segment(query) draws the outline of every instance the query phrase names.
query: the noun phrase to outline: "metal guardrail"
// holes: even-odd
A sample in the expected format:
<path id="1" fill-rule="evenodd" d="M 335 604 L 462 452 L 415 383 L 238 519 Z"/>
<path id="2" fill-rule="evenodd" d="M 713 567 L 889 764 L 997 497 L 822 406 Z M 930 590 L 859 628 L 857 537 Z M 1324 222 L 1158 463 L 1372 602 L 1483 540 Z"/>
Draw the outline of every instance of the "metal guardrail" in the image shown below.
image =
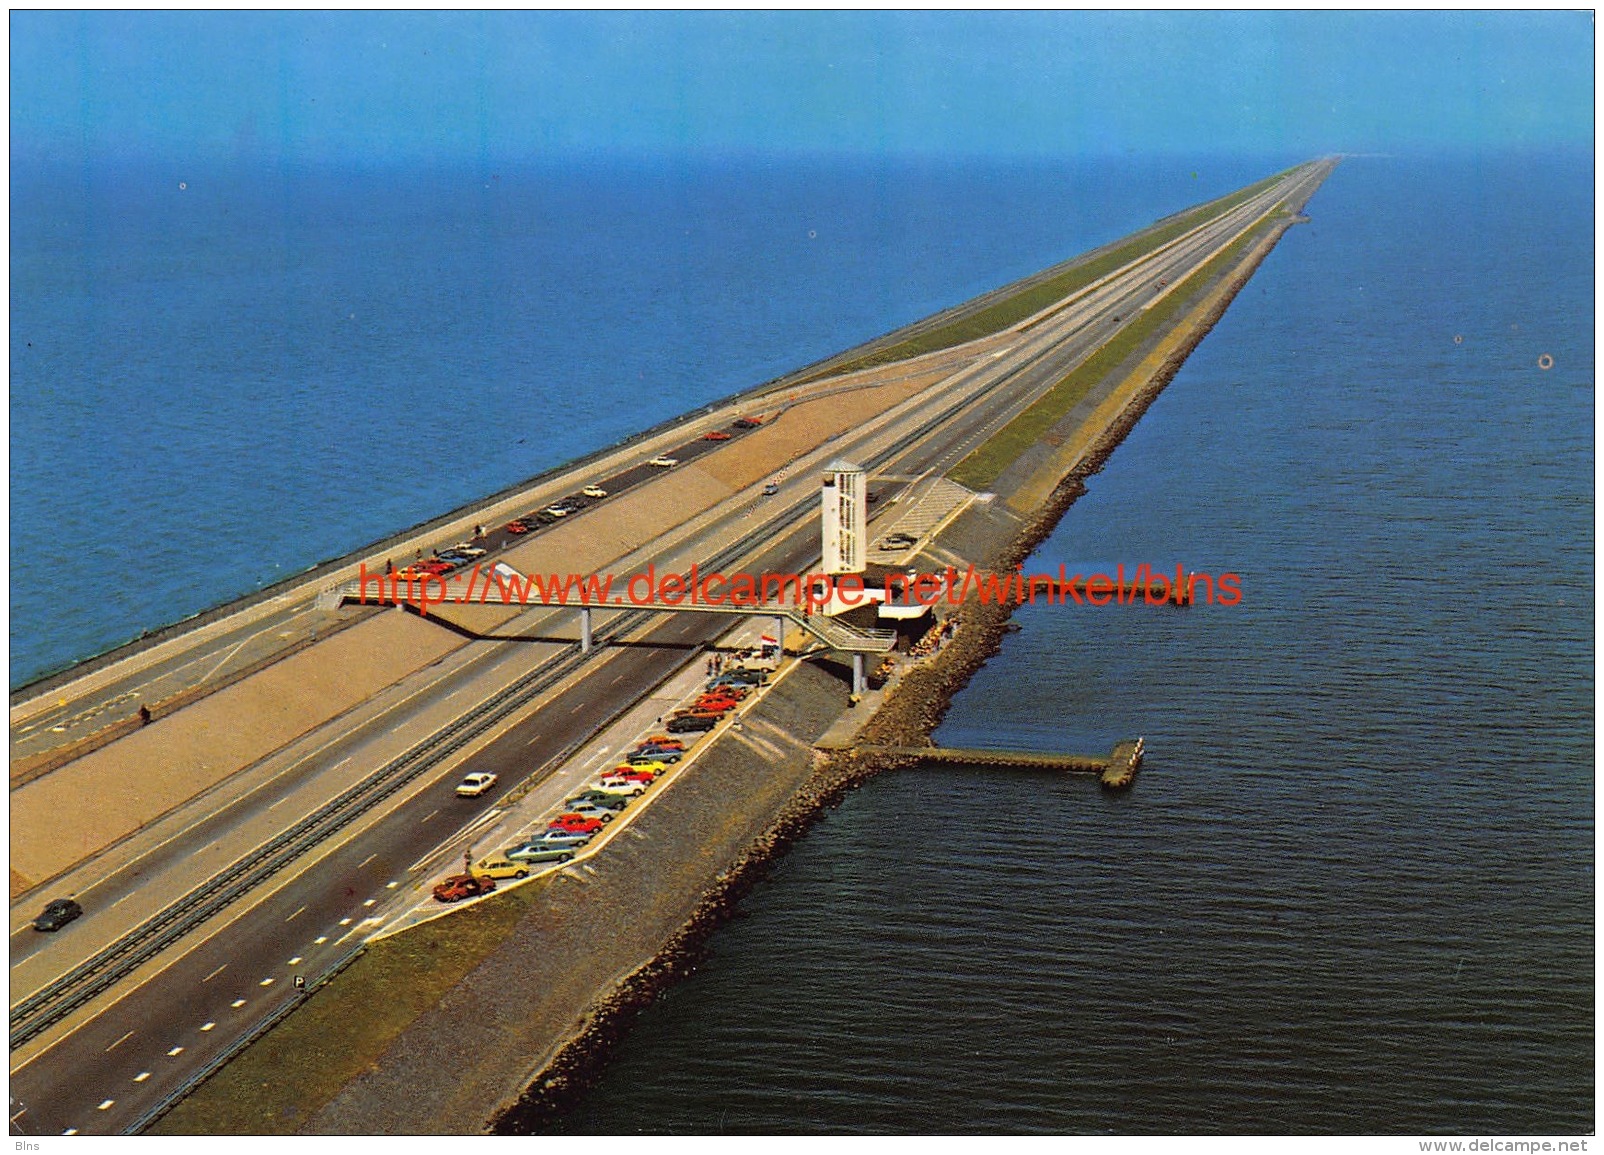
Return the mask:
<path id="1" fill-rule="evenodd" d="M 18 1048 L 109 987 L 427 770 L 444 756 L 473 740 L 582 664 L 587 656 L 576 651 L 526 674 L 389 763 L 101 951 L 10 1009 L 11 1050 Z M 962 396 L 898 440 L 904 444 L 923 437 L 976 400 Z M 650 609 L 625 611 L 610 627 L 632 629 Z M 708 565 L 731 560 L 757 533 L 753 532 L 719 553 Z M 793 611 L 784 615 L 818 635 L 818 623 Z M 864 463 L 871 467 L 882 463 L 899 450 L 888 446 Z M 795 516 L 796 505 L 767 523 L 763 529 Z M 862 635 L 871 634 L 825 618 L 832 627 Z M 745 609 L 750 615 L 772 612 L 762 609 Z"/>
<path id="2" fill-rule="evenodd" d="M 492 727 L 582 663 L 583 655 L 571 653 L 528 673 L 353 786 L 76 967 L 17 1004 L 10 1012 L 11 1050 L 16 1049 L 113 984 L 407 784 L 444 757 Z"/>
<path id="3" fill-rule="evenodd" d="M 585 662 L 587 655 L 576 649 L 518 678 L 263 845 L 154 915 L 142 924 L 10 1009 L 10 1048 L 14 1051 L 106 989 L 436 764 L 442 758 L 485 733 Z M 644 621 L 650 611 L 630 609 L 608 625 L 612 631 L 630 630 Z M 747 547 L 755 533 L 746 535 L 717 554 L 710 564 L 726 564 Z"/>

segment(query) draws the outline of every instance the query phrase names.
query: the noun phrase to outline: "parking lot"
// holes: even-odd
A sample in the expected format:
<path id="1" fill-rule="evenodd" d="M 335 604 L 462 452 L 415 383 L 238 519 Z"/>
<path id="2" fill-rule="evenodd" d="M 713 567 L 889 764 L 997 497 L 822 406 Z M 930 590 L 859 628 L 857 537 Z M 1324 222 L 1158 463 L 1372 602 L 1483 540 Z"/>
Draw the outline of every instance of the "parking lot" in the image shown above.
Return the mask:
<path id="1" fill-rule="evenodd" d="M 673 713 L 694 703 L 710 680 L 705 653 L 699 655 L 538 783 L 497 782 L 500 793 L 482 815 L 441 844 L 412 871 L 413 885 L 398 893 L 389 910 L 374 913 L 378 938 L 467 907 L 485 896 L 470 896 L 445 902 L 435 898 L 434 889 L 450 877 L 463 875 L 465 863 L 477 865 L 528 844 L 561 815 L 573 811 L 565 802 L 593 788 L 627 759 L 644 737 L 664 733 Z M 679 778 L 722 733 L 741 727 L 740 717 L 795 666 L 793 661 L 755 659 L 741 664 L 770 671 L 768 685 L 751 690 L 711 731 L 673 734 L 684 745 L 679 759 L 668 765 L 583 842 L 571 846 L 572 859 L 526 863 L 527 877 L 496 879 L 498 891 L 559 870 L 575 868 L 604 849 Z M 730 669 L 735 651 L 747 650 L 757 654 L 767 619 L 745 621 L 719 639 L 715 650 Z M 461 798 L 465 814 L 472 811 L 478 798 Z M 471 759 L 464 763 L 459 780 L 475 772 Z M 476 875 L 500 873 L 474 869 Z"/>

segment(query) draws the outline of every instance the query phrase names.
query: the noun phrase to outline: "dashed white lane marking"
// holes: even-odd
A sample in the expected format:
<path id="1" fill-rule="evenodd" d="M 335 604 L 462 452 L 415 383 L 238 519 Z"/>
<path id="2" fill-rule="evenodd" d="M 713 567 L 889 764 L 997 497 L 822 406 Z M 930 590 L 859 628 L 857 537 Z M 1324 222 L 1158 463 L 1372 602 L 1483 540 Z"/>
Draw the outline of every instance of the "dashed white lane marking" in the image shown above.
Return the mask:
<path id="1" fill-rule="evenodd" d="M 328 936 L 325 935 L 317 937 L 313 942 L 320 945 L 326 943 L 328 940 Z"/>
<path id="2" fill-rule="evenodd" d="M 105 1049 L 108 1053 L 119 1045 L 134 1033 L 131 1029 Z"/>
<path id="3" fill-rule="evenodd" d="M 371 898 L 363 902 L 364 908 L 369 908 L 376 904 L 377 899 L 371 899 Z"/>
<path id="4" fill-rule="evenodd" d="M 209 1021 L 199 1028 L 201 1032 L 208 1032 L 215 1029 L 216 1025 L 215 1021 Z"/>
<path id="5" fill-rule="evenodd" d="M 104 1111 L 108 1110 L 113 1105 L 115 1101 L 114 1099 L 106 1099 L 98 1105 L 97 1110 Z"/>
<path id="6" fill-rule="evenodd" d="M 208 981 L 225 970 L 228 964 L 226 963 L 220 966 L 206 976 L 201 980 L 203 983 Z"/>
<path id="7" fill-rule="evenodd" d="M 537 734 L 530 738 L 526 743 L 526 747 L 532 745 L 541 740 L 542 736 L 543 735 Z"/>
<path id="8" fill-rule="evenodd" d="M 578 703 L 571 711 L 571 715 L 577 713 L 586 706 L 585 702 Z"/>
<path id="9" fill-rule="evenodd" d="M 438 808 L 420 820 L 420 824 L 427 822 L 439 813 Z"/>
<path id="10" fill-rule="evenodd" d="M 334 765 L 331 769 L 338 769 L 339 767 L 352 760 L 352 756 L 348 756 Z"/>
<path id="11" fill-rule="evenodd" d="M 356 867 L 360 870 L 377 857 L 376 853 L 371 855 Z"/>
<path id="12" fill-rule="evenodd" d="M 145 1071 L 134 1077 L 133 1082 L 136 1083 L 141 1083 L 151 1077 L 151 1072 Z"/>
<path id="13" fill-rule="evenodd" d="M 259 986 L 266 987 L 270 985 L 275 981 L 273 977 L 267 977 L 260 981 Z"/>
<path id="14" fill-rule="evenodd" d="M 175 1057 L 182 1053 L 185 1048 L 182 1046 L 176 1046 L 167 1052 L 168 1057 Z"/>
<path id="15" fill-rule="evenodd" d="M 247 1001 L 243 999 L 236 999 L 230 1004 L 233 1008 L 237 1009 L 244 1006 Z"/>
<path id="16" fill-rule="evenodd" d="M 277 808 L 290 800 L 290 796 L 287 795 L 271 805 L 267 808 L 270 810 Z"/>
<path id="17" fill-rule="evenodd" d="M 296 956 L 289 959 L 287 965 L 292 966 L 300 964 L 303 960 L 303 956 Z"/>
<path id="18" fill-rule="evenodd" d="M 398 881 L 392 881 L 386 884 L 386 888 L 392 890 L 397 888 L 400 884 Z"/>
<path id="19" fill-rule="evenodd" d="M 291 921 L 305 911 L 306 907 L 304 905 L 285 919 L 286 922 Z"/>
<path id="20" fill-rule="evenodd" d="M 346 918 L 341 920 L 340 920 L 338 925 L 343 926 L 349 926 L 353 920 L 350 918 Z"/>
<path id="21" fill-rule="evenodd" d="M 611 681 L 610 685 L 615 685 L 622 681 L 626 675 L 621 673 Z"/>

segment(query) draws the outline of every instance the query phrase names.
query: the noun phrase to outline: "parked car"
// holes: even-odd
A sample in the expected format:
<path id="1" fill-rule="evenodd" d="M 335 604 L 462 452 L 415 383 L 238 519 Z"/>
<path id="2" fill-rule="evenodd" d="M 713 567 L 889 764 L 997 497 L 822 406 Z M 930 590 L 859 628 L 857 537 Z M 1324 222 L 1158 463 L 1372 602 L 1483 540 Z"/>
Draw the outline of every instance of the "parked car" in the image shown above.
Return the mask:
<path id="1" fill-rule="evenodd" d="M 682 756 L 681 752 L 653 749 L 645 751 L 641 751 L 631 754 L 627 759 L 628 765 L 655 769 L 664 768 L 678 762 Z"/>
<path id="2" fill-rule="evenodd" d="M 670 716 L 671 721 L 687 717 L 705 719 L 710 719 L 715 722 L 722 720 L 727 711 L 712 709 L 705 709 L 697 707 L 689 707 L 673 712 Z"/>
<path id="3" fill-rule="evenodd" d="M 773 496 L 778 494 L 779 490 L 779 485 L 775 482 L 769 482 L 764 487 L 762 491 L 763 496 Z"/>
<path id="4" fill-rule="evenodd" d="M 624 764 L 614 768 L 613 774 L 649 774 L 654 776 L 669 770 L 669 763 L 659 758 L 650 758 L 643 761 L 637 761 L 633 757 Z"/>
<path id="5" fill-rule="evenodd" d="M 461 542 L 449 547 L 449 552 L 463 556 L 471 560 L 484 556 L 488 550 L 482 547 L 475 546 L 470 542 Z"/>
<path id="6" fill-rule="evenodd" d="M 715 717 L 681 716 L 670 719 L 665 728 L 672 733 L 702 732 L 713 729 L 719 719 Z"/>
<path id="7" fill-rule="evenodd" d="M 507 532 L 516 535 L 521 535 L 529 532 L 529 528 L 522 520 L 515 520 L 510 522 L 504 527 Z"/>
<path id="8" fill-rule="evenodd" d="M 735 420 L 732 424 L 734 427 L 744 429 L 751 429 L 759 427 L 762 423 L 762 419 L 755 417 L 742 417 Z"/>
<path id="9" fill-rule="evenodd" d="M 587 790 L 564 803 L 565 807 L 574 812 L 583 813 L 585 807 L 595 805 L 612 812 L 620 811 L 627 806 L 629 799 L 618 795 L 597 790 Z"/>
<path id="10" fill-rule="evenodd" d="M 454 569 L 455 568 L 468 564 L 471 559 L 463 555 L 452 552 L 448 552 L 437 555 L 440 562 L 446 563 Z"/>
<path id="11" fill-rule="evenodd" d="M 878 544 L 878 548 L 884 551 L 899 551 L 912 547 L 918 539 L 904 532 L 898 532 L 885 536 Z"/>
<path id="12" fill-rule="evenodd" d="M 589 835 L 594 834 L 601 830 L 604 823 L 600 820 L 592 817 L 571 813 L 566 813 L 548 823 L 548 831 L 560 830 L 572 833 Z"/>
<path id="13" fill-rule="evenodd" d="M 867 505 L 872 505 L 878 502 L 880 495 L 879 491 L 868 491 L 865 496 L 865 501 Z"/>
<path id="14" fill-rule="evenodd" d="M 541 842 L 532 842 L 509 848 L 505 853 L 505 857 L 514 861 L 531 864 L 549 862 L 561 863 L 571 861 L 574 856 L 573 848 L 565 845 L 552 845 Z"/>
<path id="15" fill-rule="evenodd" d="M 679 464 L 679 460 L 669 457 L 660 455 L 648 461 L 647 464 L 654 467 L 663 468 L 671 468 Z"/>
<path id="16" fill-rule="evenodd" d="M 762 685 L 766 680 L 766 676 L 763 672 L 743 669 L 735 669 L 726 671 L 706 683 L 708 691 L 728 686 L 741 687 L 754 687 Z"/>
<path id="17" fill-rule="evenodd" d="M 508 878 L 521 879 L 527 877 L 530 873 L 527 863 L 513 861 L 500 854 L 493 854 L 482 859 L 474 865 L 473 871 L 476 875 L 493 879 L 504 879 Z"/>
<path id="18" fill-rule="evenodd" d="M 417 564 L 415 568 L 422 573 L 440 576 L 448 573 L 454 568 L 452 564 L 436 557 Z"/>
<path id="19" fill-rule="evenodd" d="M 554 505 L 546 508 L 545 513 L 550 516 L 557 518 L 567 517 L 569 510 L 565 506 L 559 505 Z"/>
<path id="20" fill-rule="evenodd" d="M 73 899 L 56 899 L 47 904 L 33 922 L 34 930 L 44 932 L 54 932 L 81 916 L 83 912 L 82 906 Z"/>
<path id="21" fill-rule="evenodd" d="M 592 835 L 588 833 L 549 828 L 539 835 L 529 839 L 527 845 L 564 846 L 571 849 L 583 845 L 589 841 Z"/>
<path id="22" fill-rule="evenodd" d="M 593 499 L 601 499 L 608 496 L 608 491 L 596 485 L 587 485 L 581 490 L 582 496 Z"/>
<path id="23" fill-rule="evenodd" d="M 650 771 L 639 771 L 632 767 L 621 767 L 609 772 L 601 779 L 603 787 L 607 787 L 626 783 L 635 782 L 648 785 L 655 780 L 655 774 Z"/>
<path id="24" fill-rule="evenodd" d="M 686 741 L 666 734 L 650 735 L 638 744 L 638 748 L 649 746 L 657 746 L 682 750 L 686 749 Z"/>
<path id="25" fill-rule="evenodd" d="M 647 783 L 636 780 L 604 779 L 595 789 L 600 792 L 615 795 L 621 795 L 631 797 L 641 794 L 647 789 Z"/>
<path id="26" fill-rule="evenodd" d="M 492 789 L 498 780 L 497 774 L 485 772 L 477 772 L 466 775 L 456 789 L 456 794 L 460 797 L 471 798 L 480 796 Z"/>
<path id="27" fill-rule="evenodd" d="M 732 436 L 730 433 L 721 431 L 712 431 L 702 435 L 702 440 L 718 442 L 730 440 Z"/>
<path id="28" fill-rule="evenodd" d="M 487 876 L 478 876 L 470 874 L 450 876 L 432 890 L 436 900 L 447 903 L 460 901 L 494 891 L 496 887 L 495 880 Z"/>
<path id="29" fill-rule="evenodd" d="M 613 806 L 592 800 L 573 802 L 566 805 L 567 813 L 597 820 L 602 823 L 610 822 L 616 816 L 616 811 L 622 808 L 623 799 L 619 799 L 620 805 Z"/>

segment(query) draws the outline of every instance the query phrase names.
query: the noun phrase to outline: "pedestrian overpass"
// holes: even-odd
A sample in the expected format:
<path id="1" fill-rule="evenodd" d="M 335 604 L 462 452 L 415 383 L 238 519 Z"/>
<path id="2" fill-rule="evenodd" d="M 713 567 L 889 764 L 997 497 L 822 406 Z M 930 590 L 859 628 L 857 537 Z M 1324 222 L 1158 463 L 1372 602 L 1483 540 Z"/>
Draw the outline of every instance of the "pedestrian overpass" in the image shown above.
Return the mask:
<path id="1" fill-rule="evenodd" d="M 766 617 L 774 620 L 775 635 L 782 646 L 788 625 L 801 630 L 832 650 L 853 656 L 853 693 L 862 694 L 866 687 L 865 655 L 888 653 L 894 648 L 897 636 L 895 630 L 857 627 L 828 615 L 778 601 L 732 604 L 678 599 L 665 601 L 655 589 L 650 599 L 614 595 L 608 600 L 588 601 L 579 596 L 510 598 L 492 590 L 489 582 L 477 582 L 478 573 L 428 577 L 427 581 L 408 582 L 395 577 L 375 582 L 376 574 L 365 583 L 355 579 L 326 590 L 318 597 L 319 608 L 332 609 L 345 604 L 410 606 L 425 617 L 429 609 L 478 606 L 526 610 L 573 611 L 579 613 L 581 653 L 590 653 L 595 647 L 592 618 L 597 611 L 627 612 L 633 610 L 667 613 L 692 613 L 744 617 Z"/>

